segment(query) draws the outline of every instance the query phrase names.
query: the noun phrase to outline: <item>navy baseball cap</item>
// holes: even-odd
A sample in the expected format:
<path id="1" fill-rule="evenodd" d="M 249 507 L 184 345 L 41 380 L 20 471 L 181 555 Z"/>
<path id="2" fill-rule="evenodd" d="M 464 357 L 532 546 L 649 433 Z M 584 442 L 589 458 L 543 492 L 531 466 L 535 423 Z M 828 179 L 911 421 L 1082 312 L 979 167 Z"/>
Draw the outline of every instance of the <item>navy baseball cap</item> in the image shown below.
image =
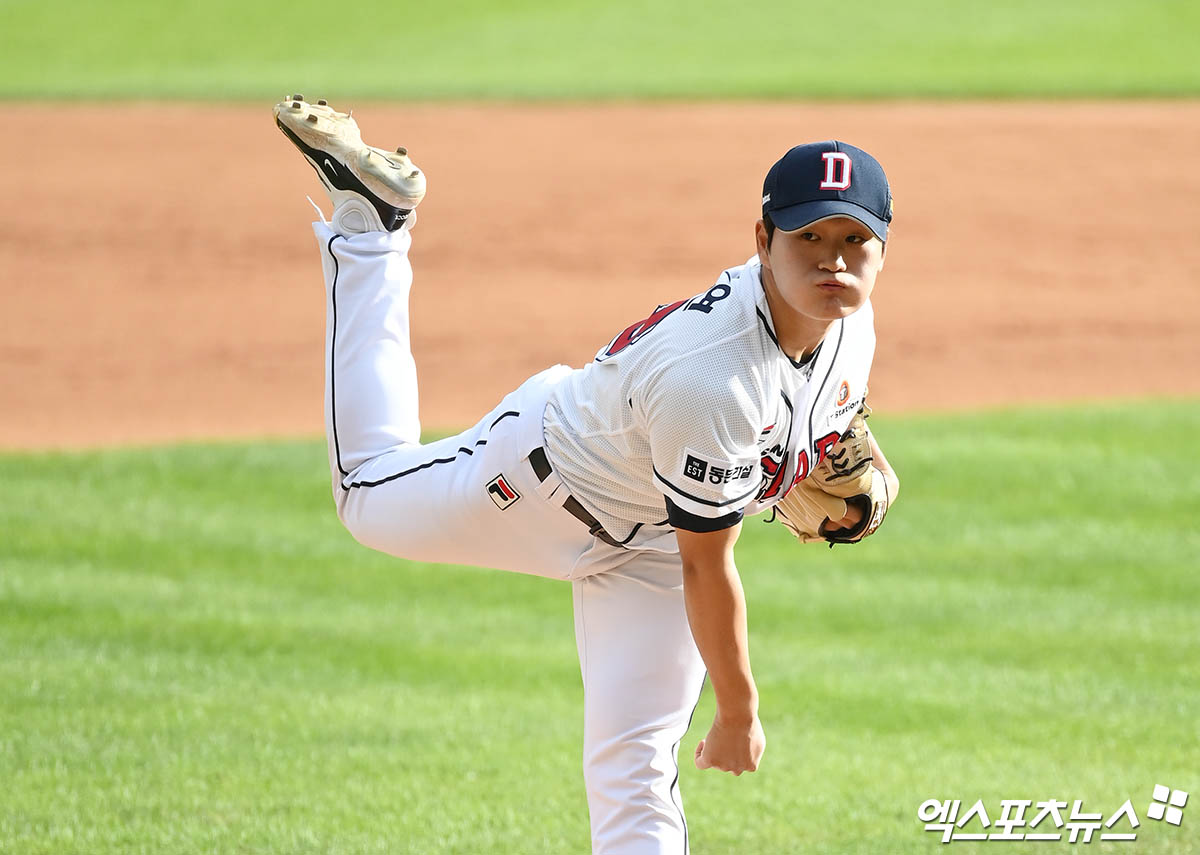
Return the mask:
<path id="1" fill-rule="evenodd" d="M 769 214 L 776 227 L 783 231 L 794 231 L 819 220 L 835 216 L 848 216 L 861 222 L 881 240 L 886 241 L 888 225 L 892 219 L 892 198 L 885 172 L 877 160 L 865 151 L 843 142 L 832 140 L 795 146 L 770 168 L 763 184 L 763 215 Z"/>

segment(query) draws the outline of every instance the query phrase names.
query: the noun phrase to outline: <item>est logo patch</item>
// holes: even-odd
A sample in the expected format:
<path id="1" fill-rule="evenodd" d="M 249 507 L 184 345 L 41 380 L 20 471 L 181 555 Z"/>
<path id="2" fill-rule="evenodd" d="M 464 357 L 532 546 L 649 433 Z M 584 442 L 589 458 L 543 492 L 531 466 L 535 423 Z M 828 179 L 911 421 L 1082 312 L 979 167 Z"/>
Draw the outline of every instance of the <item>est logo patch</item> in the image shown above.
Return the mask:
<path id="1" fill-rule="evenodd" d="M 757 462 L 723 461 L 705 457 L 690 449 L 685 449 L 685 457 L 683 471 L 685 477 L 697 482 L 718 486 L 749 478 L 755 474 Z"/>
<path id="2" fill-rule="evenodd" d="M 687 454 L 684 469 L 684 476 L 702 483 L 705 479 L 708 467 L 708 463 L 691 454 Z"/>

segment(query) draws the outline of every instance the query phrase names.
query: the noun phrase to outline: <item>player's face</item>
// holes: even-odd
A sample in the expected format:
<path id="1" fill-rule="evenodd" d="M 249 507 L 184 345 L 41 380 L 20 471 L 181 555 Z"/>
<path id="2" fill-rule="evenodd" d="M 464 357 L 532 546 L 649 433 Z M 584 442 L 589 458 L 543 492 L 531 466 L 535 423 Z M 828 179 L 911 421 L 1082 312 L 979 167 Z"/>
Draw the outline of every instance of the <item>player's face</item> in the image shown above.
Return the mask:
<path id="1" fill-rule="evenodd" d="M 789 308 L 810 321 L 831 321 L 848 316 L 861 307 L 871 295 L 877 275 L 884 265 L 884 245 L 865 225 L 849 217 L 836 217 L 817 222 L 791 232 L 775 231 L 769 251 L 766 245 L 766 228 L 760 219 L 757 224 L 756 233 L 765 286 L 775 289 L 777 296 Z"/>

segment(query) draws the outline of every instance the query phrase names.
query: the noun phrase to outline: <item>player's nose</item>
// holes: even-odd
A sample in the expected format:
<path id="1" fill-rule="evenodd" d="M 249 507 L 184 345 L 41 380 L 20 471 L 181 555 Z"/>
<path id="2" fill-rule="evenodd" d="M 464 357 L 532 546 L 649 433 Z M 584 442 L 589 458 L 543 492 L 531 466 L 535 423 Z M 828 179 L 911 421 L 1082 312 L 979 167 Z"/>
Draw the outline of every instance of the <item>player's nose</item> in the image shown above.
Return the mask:
<path id="1" fill-rule="evenodd" d="M 843 257 L 840 251 L 833 251 L 822 258 L 819 263 L 821 269 L 832 272 L 841 272 L 846 270 L 847 266 Z"/>

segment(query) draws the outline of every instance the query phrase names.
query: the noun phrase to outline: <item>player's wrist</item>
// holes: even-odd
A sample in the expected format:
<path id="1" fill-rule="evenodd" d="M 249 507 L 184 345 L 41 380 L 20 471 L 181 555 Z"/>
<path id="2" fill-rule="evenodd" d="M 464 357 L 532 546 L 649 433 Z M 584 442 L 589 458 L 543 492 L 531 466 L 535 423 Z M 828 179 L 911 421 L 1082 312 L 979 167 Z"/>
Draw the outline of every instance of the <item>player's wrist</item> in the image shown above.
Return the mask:
<path id="1" fill-rule="evenodd" d="M 745 729 L 751 727 L 758 717 L 758 701 L 757 692 L 752 697 L 734 702 L 723 703 L 718 699 L 716 712 L 714 720 L 721 727 Z"/>

